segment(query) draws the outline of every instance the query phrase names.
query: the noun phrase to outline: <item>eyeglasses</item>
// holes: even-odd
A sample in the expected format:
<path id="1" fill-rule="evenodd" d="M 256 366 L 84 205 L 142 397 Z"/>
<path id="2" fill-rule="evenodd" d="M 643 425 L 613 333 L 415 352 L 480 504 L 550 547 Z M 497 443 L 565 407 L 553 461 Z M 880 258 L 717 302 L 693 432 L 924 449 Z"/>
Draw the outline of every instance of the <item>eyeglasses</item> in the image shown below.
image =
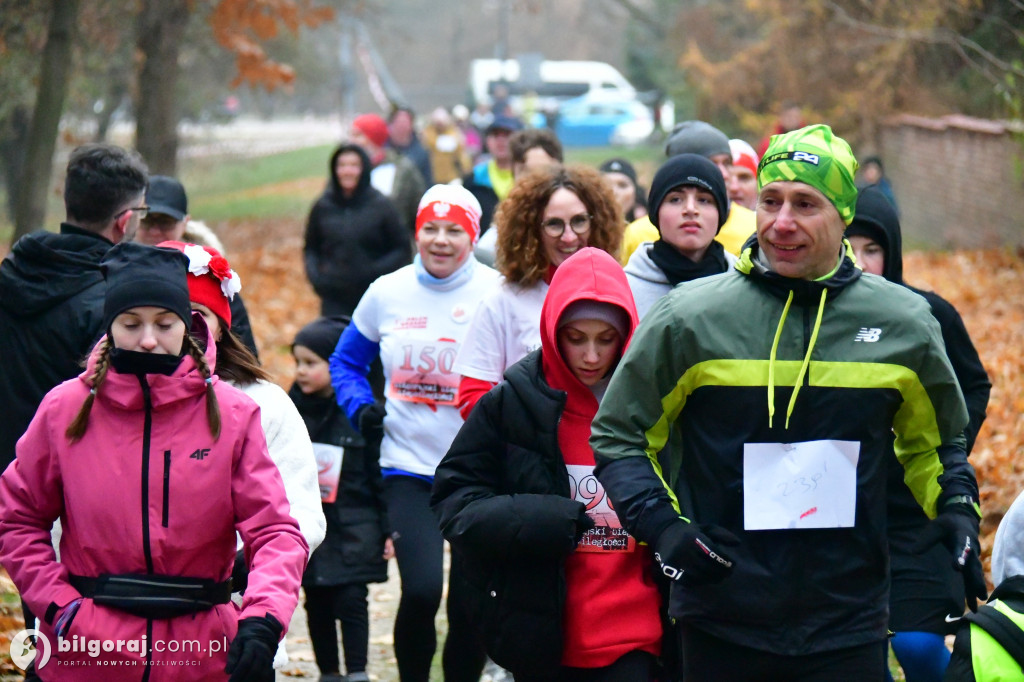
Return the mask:
<path id="1" fill-rule="evenodd" d="M 592 216 L 585 214 L 579 214 L 570 218 L 568 224 L 569 228 L 577 235 L 582 235 L 589 231 Z M 560 218 L 551 218 L 542 222 L 542 227 L 546 235 L 557 238 L 563 236 L 566 226 L 566 222 Z"/>
<path id="2" fill-rule="evenodd" d="M 150 210 L 148 206 L 144 205 L 143 206 L 135 207 L 128 208 L 116 214 L 113 219 L 116 220 L 127 213 L 132 212 L 136 212 L 139 216 L 140 220 L 145 218 Z"/>

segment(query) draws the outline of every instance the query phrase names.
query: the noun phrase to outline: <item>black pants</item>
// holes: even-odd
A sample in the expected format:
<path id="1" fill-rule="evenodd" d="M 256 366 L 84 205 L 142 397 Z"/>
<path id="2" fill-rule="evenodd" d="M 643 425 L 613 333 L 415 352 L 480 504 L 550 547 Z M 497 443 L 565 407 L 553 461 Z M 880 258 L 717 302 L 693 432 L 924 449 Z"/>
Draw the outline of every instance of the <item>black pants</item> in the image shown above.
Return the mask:
<path id="1" fill-rule="evenodd" d="M 399 675 L 402 682 L 428 682 L 431 663 L 437 644 L 434 620 L 440 604 L 443 588 L 443 539 L 435 516 L 429 507 L 430 483 L 407 475 L 385 477 L 384 494 L 391 528 L 397 535 L 394 541 L 396 556 L 401 579 L 401 595 L 394 626 L 394 643 Z M 461 602 L 460 580 L 457 575 L 449 583 L 448 611 L 449 629 L 442 657 L 445 682 L 476 682 L 481 675 L 486 657 L 481 640 L 465 617 Z"/>
<path id="2" fill-rule="evenodd" d="M 368 652 L 369 626 L 367 597 L 369 588 L 364 584 L 344 584 L 346 585 L 304 588 L 306 598 L 305 605 L 309 633 L 316 661 L 321 674 L 340 672 L 337 639 L 338 635 L 335 620 L 340 621 L 346 673 L 362 672 L 366 670 Z"/>
<path id="3" fill-rule="evenodd" d="M 713 680 L 721 682 L 880 682 L 884 680 L 887 666 L 888 642 L 884 641 L 803 656 L 784 656 L 739 645 L 713 636 L 695 628 L 684 625 L 680 629 L 683 663 L 683 678 L 687 680 Z"/>
<path id="4" fill-rule="evenodd" d="M 544 682 L 648 682 L 654 679 L 657 670 L 655 657 L 649 653 L 641 651 L 633 651 L 625 654 L 609 666 L 598 668 L 584 668 L 562 667 L 556 677 L 544 679 Z M 534 678 L 516 675 L 515 682 L 533 682 Z"/>

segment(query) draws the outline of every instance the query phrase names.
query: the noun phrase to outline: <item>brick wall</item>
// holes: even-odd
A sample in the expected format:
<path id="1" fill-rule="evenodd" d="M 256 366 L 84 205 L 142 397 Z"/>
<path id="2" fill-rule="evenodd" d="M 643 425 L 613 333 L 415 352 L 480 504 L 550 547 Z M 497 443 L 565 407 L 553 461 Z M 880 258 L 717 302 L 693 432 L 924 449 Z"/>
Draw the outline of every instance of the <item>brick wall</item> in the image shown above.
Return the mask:
<path id="1" fill-rule="evenodd" d="M 1024 137 L 1011 135 L 1011 129 L 1021 133 L 1023 126 L 956 115 L 935 119 L 904 115 L 887 120 L 880 129 L 881 155 L 900 209 L 904 244 L 909 248 L 985 248 L 1003 245 L 1024 246 Z"/>

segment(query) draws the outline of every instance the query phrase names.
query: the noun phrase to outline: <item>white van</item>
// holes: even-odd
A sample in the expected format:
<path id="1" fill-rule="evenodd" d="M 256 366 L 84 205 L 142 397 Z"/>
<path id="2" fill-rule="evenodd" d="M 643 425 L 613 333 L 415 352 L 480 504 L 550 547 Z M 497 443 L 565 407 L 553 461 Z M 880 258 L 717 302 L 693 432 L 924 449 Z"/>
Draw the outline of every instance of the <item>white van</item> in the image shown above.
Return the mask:
<path id="1" fill-rule="evenodd" d="M 615 99 L 631 100 L 636 97 L 636 90 L 616 68 L 607 63 L 594 61 L 565 61 L 545 60 L 538 55 L 522 55 L 516 59 L 473 59 L 470 68 L 470 86 L 475 101 L 492 103 L 495 86 L 503 84 L 507 87 L 511 102 L 515 102 L 527 93 L 535 93 L 541 104 L 587 95 L 607 95 Z"/>

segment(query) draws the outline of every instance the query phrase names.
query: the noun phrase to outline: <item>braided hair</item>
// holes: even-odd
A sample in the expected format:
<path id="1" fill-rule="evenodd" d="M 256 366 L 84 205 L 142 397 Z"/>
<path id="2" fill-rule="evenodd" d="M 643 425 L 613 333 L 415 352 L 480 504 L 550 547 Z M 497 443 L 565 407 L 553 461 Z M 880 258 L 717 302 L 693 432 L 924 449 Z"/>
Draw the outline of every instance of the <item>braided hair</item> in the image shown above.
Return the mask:
<path id="1" fill-rule="evenodd" d="M 210 431 L 215 440 L 219 438 L 221 431 L 221 419 L 219 406 L 212 380 L 212 373 L 203 350 L 190 333 L 185 335 L 185 344 L 188 354 L 192 357 L 205 380 L 206 390 L 206 411 Z"/>
<path id="2" fill-rule="evenodd" d="M 106 338 L 103 342 L 93 373 L 87 378 L 87 382 L 91 387 L 90 392 L 75 418 L 64 433 L 71 443 L 77 442 L 84 435 L 97 391 L 104 380 L 110 365 L 110 353 L 114 346 L 110 339 Z"/>
<path id="3" fill-rule="evenodd" d="M 91 386 L 90 392 L 75 418 L 64 433 L 71 443 L 77 442 L 84 436 L 95 397 L 107 374 L 110 364 L 110 353 L 114 346 L 110 339 L 106 338 L 103 342 L 93 373 L 86 380 Z M 196 341 L 186 333 L 184 342 L 186 350 L 195 362 L 205 380 L 206 402 L 206 412 L 210 430 L 215 440 L 220 436 L 222 423 L 218 402 L 212 380 L 212 373 L 203 351 Z"/>

